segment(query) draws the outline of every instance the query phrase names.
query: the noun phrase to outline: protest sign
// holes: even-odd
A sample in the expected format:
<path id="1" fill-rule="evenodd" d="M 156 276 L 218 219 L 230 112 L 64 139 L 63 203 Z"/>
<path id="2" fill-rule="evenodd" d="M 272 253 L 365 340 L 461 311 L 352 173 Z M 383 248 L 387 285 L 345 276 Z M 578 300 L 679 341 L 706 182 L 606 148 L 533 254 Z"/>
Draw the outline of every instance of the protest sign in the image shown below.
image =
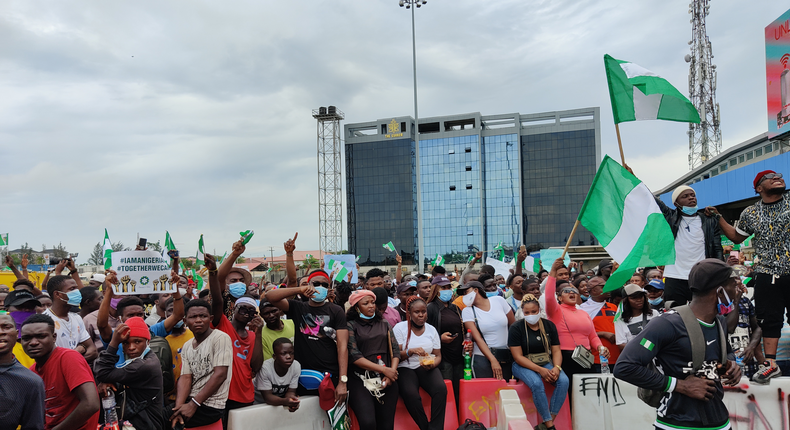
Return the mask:
<path id="1" fill-rule="evenodd" d="M 553 248 L 549 249 L 540 249 L 540 263 L 546 270 L 550 270 L 551 267 L 556 259 L 560 258 L 563 252 L 563 248 Z M 563 260 L 565 265 L 568 266 L 571 261 L 569 254 L 566 253 Z"/>
<path id="2" fill-rule="evenodd" d="M 329 254 L 323 255 L 324 265 L 324 270 L 331 275 L 332 268 L 329 261 L 340 262 L 346 269 L 351 270 L 352 274 L 351 282 L 355 284 L 358 280 L 358 272 L 356 266 L 356 256 L 352 254 L 335 255 Z"/>
<path id="3" fill-rule="evenodd" d="M 125 251 L 113 252 L 112 256 L 114 269 L 117 273 L 120 284 L 114 286 L 114 295 L 131 295 L 165 293 L 177 291 L 177 284 L 170 283 L 170 276 L 171 268 L 169 262 L 158 252 L 151 250 L 144 251 Z"/>
<path id="4" fill-rule="evenodd" d="M 495 269 L 495 275 L 502 275 L 506 280 L 510 275 L 510 269 L 514 268 L 509 264 L 499 260 L 489 257 L 485 260 L 485 264 L 490 265 Z"/>

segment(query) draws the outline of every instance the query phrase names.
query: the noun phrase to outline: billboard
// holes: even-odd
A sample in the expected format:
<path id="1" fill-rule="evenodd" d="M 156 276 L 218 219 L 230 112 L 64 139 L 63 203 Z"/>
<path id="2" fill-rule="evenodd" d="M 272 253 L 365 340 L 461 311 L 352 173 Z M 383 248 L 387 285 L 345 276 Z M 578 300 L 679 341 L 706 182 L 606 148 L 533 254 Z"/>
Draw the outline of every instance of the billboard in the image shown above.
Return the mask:
<path id="1" fill-rule="evenodd" d="M 777 135 L 790 131 L 790 22 L 790 9 L 765 28 L 766 62 L 768 131 L 768 137 L 772 138 Z"/>

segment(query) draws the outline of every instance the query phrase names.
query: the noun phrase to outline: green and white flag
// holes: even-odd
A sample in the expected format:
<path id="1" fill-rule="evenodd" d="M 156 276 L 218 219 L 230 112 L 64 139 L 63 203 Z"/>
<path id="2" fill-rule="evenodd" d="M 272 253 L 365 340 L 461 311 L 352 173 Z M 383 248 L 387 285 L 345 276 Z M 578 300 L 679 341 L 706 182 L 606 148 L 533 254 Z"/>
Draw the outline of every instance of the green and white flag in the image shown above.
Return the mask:
<path id="1" fill-rule="evenodd" d="M 241 239 L 243 240 L 243 244 L 245 245 L 250 241 L 254 234 L 254 230 L 248 230 L 246 231 L 240 232 Z"/>
<path id="2" fill-rule="evenodd" d="M 504 257 L 505 253 L 503 243 L 500 241 L 494 248 L 495 251 L 499 251 L 499 258 L 497 258 L 501 261 L 504 261 Z"/>
<path id="3" fill-rule="evenodd" d="M 313 258 L 313 255 L 311 254 L 306 254 L 305 258 L 308 259 L 308 260 Z"/>
<path id="4" fill-rule="evenodd" d="M 348 275 L 349 271 L 346 267 L 341 265 L 339 269 L 334 277 L 334 281 L 337 282 L 341 282 L 345 280 Z"/>
<path id="5" fill-rule="evenodd" d="M 8 238 L 9 234 L 7 233 L 3 234 L 0 234 L 0 246 L 8 246 Z"/>
<path id="6" fill-rule="evenodd" d="M 443 265 L 445 260 L 444 259 L 441 255 L 437 253 L 435 260 L 433 261 L 433 265 L 434 267 Z"/>
<path id="7" fill-rule="evenodd" d="M 653 72 L 633 63 L 615 59 L 608 55 L 604 55 L 604 62 L 615 124 L 623 122 L 642 120 L 665 120 L 694 123 L 700 123 L 700 116 L 693 104 L 679 91 L 666 80 Z"/>
<path id="8" fill-rule="evenodd" d="M 112 260 L 111 256 L 113 251 L 111 242 L 108 235 L 107 229 L 105 229 L 105 236 L 103 246 L 103 250 L 104 254 L 103 256 L 104 262 L 104 266 L 105 270 L 111 269 L 112 265 Z"/>
<path id="9" fill-rule="evenodd" d="M 217 257 L 217 264 L 221 264 L 227 256 L 227 250 L 222 257 Z"/>
<path id="10" fill-rule="evenodd" d="M 604 293 L 620 288 L 627 282 L 638 267 L 667 265 L 675 263 L 674 237 L 671 230 L 649 189 L 637 178 L 607 155 L 602 162 L 597 172 L 579 215 L 580 224 L 591 232 L 614 260 L 620 262 L 620 266 L 610 277 L 606 283 Z"/>
<path id="11" fill-rule="evenodd" d="M 198 244 L 198 250 L 196 254 L 196 259 L 195 266 L 198 267 L 205 264 L 205 255 L 203 235 L 201 233 L 200 238 Z"/>
<path id="12" fill-rule="evenodd" d="M 391 252 L 395 251 L 395 249 L 394 245 L 391 240 L 390 242 L 387 243 L 382 245 L 384 249 L 385 249 Z"/>
<path id="13" fill-rule="evenodd" d="M 540 271 L 541 267 L 539 260 L 531 256 L 527 256 L 525 260 L 522 263 L 522 269 L 530 271 L 534 273 L 538 273 Z"/>
<path id="14" fill-rule="evenodd" d="M 266 272 L 266 273 L 270 273 L 273 269 L 273 267 L 271 266 L 269 266 Z"/>
<path id="15" fill-rule="evenodd" d="M 162 250 L 162 258 L 167 261 L 171 261 L 170 256 L 169 258 L 168 252 L 172 250 L 176 250 L 176 248 L 169 234 L 169 231 L 166 231 L 166 237 L 163 249 Z"/>

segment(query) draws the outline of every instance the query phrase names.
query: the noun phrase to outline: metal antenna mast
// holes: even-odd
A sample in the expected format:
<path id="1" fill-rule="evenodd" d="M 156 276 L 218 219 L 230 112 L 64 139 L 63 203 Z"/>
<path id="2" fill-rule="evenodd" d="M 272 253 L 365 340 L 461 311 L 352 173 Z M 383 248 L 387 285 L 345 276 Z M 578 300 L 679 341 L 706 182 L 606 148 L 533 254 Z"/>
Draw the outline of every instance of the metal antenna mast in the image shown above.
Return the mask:
<path id="1" fill-rule="evenodd" d="M 334 106 L 320 108 L 312 111 L 312 115 L 317 121 L 317 152 L 319 216 L 319 242 L 320 250 L 324 253 L 338 253 L 343 249 L 342 242 L 342 213 L 341 140 L 340 121 L 344 119 L 344 114 Z"/>
<path id="2" fill-rule="evenodd" d="M 690 21 L 692 25 L 692 39 L 689 43 L 691 52 L 685 56 L 685 60 L 689 65 L 689 84 L 690 100 L 697 109 L 701 120 L 700 124 L 689 123 L 689 160 L 690 170 L 700 166 L 721 152 L 720 111 L 715 95 L 717 78 L 716 71 L 716 65 L 712 64 L 712 46 L 706 34 L 706 17 L 709 13 L 710 5 L 710 0 L 691 0 L 689 7 Z"/>

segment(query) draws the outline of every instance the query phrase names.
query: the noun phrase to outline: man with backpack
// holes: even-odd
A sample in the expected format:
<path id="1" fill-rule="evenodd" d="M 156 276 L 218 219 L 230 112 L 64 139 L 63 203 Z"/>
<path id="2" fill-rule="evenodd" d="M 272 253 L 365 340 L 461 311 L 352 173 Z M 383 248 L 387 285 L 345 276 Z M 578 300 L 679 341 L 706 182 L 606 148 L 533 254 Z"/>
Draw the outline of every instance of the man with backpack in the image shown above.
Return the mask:
<path id="1" fill-rule="evenodd" d="M 737 384 L 741 377 L 741 368 L 726 358 L 728 346 L 725 335 L 726 322 L 718 315 L 725 315 L 737 310 L 733 300 L 736 296 L 736 279 L 732 277 L 732 269 L 721 260 L 710 258 L 694 264 L 689 273 L 689 284 L 693 297 L 689 304 L 675 308 L 654 319 L 639 335 L 626 345 L 620 356 L 613 375 L 640 388 L 640 397 L 647 403 L 657 408 L 656 428 L 670 430 L 694 428 L 699 429 L 722 430 L 730 428 L 728 411 L 723 402 L 722 382 L 731 385 Z"/>

